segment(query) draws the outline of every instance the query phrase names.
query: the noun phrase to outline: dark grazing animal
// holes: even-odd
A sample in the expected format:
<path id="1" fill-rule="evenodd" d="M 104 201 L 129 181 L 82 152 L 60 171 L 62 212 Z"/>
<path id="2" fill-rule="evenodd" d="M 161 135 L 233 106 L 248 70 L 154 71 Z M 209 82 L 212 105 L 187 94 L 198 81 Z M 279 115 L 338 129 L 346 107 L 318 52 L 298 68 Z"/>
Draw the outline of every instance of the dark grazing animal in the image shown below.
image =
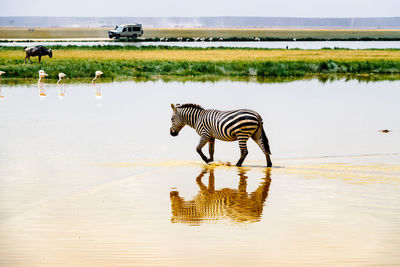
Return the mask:
<path id="1" fill-rule="evenodd" d="M 247 140 L 251 137 L 258 145 L 266 156 L 267 166 L 271 168 L 272 164 L 270 157 L 271 154 L 268 140 L 263 128 L 263 124 L 261 116 L 255 111 L 244 109 L 229 111 L 221 111 L 213 109 L 205 109 L 198 105 L 192 104 L 175 105 L 171 104 L 173 111 L 172 119 L 172 126 L 169 133 L 173 136 L 177 136 L 180 130 L 186 125 L 194 128 L 201 138 L 199 143 L 196 149 L 203 160 L 207 163 L 213 161 L 215 139 L 226 141 L 233 141 L 238 140 L 241 153 L 241 156 L 236 165 L 241 166 L 248 153 L 247 146 Z M 209 142 L 209 148 L 210 158 L 208 159 L 203 153 L 201 148 Z"/>
<path id="2" fill-rule="evenodd" d="M 33 57 L 38 56 L 38 60 L 39 64 L 41 61 L 41 57 L 47 55 L 51 58 L 52 58 L 52 50 L 50 49 L 48 49 L 41 45 L 37 45 L 39 46 L 31 47 L 24 47 L 24 50 L 26 54 L 24 62 L 26 63 L 26 59 L 28 59 L 32 64 L 32 62 L 29 57 Z"/>

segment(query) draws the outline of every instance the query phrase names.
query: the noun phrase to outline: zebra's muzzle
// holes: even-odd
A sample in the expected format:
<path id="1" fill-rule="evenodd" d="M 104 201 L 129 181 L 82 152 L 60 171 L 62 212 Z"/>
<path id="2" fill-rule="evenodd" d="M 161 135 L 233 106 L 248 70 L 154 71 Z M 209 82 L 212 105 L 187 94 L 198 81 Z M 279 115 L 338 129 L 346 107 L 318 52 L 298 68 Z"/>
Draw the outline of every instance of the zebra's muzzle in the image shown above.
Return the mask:
<path id="1" fill-rule="evenodd" d="M 178 134 L 178 132 L 177 132 L 171 128 L 170 131 L 171 136 L 177 136 Z"/>

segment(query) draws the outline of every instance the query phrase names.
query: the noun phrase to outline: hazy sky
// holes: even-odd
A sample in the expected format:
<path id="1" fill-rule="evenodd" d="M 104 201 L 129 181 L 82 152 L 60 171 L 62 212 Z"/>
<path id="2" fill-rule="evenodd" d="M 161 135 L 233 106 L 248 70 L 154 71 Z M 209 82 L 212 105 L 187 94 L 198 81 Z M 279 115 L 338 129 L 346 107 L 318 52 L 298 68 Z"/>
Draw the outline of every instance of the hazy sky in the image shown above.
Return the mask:
<path id="1" fill-rule="evenodd" d="M 200 1 L 184 0 L 120 0 L 116 1 L 104 0 L 70 0 L 66 1 L 54 0 L 5 0 L 1 2 L 0 16 L 129 16 L 140 17 L 153 16 L 157 17 L 184 16 L 272 16 L 305 17 L 379 17 L 400 16 L 400 0 L 244 0 L 240 1 L 236 0 L 204 0 Z"/>

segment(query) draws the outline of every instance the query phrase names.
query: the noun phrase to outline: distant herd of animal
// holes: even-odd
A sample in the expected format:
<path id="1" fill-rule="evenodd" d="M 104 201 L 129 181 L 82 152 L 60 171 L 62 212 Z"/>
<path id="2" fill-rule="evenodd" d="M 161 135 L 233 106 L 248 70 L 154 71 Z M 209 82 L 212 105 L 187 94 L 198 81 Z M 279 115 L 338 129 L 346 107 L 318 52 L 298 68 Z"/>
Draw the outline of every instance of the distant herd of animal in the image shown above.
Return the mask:
<path id="1" fill-rule="evenodd" d="M 173 114 L 171 119 L 172 123 L 170 130 L 171 136 L 177 136 L 180 131 L 186 124 L 195 129 L 200 136 L 200 140 L 196 150 L 203 160 L 207 163 L 214 161 L 214 147 L 215 139 L 226 141 L 238 141 L 241 154 L 236 166 L 241 166 L 248 153 L 247 148 L 247 141 L 251 138 L 255 141 L 265 155 L 268 168 L 272 166 L 270 155 L 271 154 L 268 139 L 263 128 L 263 124 L 261 116 L 255 111 L 247 109 L 243 109 L 228 111 L 222 111 L 214 109 L 205 109 L 198 105 L 192 104 L 175 105 L 171 104 Z M 38 57 L 39 64 L 43 55 L 52 58 L 52 50 L 40 45 L 33 47 L 25 47 L 24 50 L 26 54 L 25 59 L 25 64 L 27 59 L 32 63 L 30 57 Z M 38 86 L 41 96 L 46 94 L 44 90 L 42 81 L 47 75 L 43 70 L 39 70 L 39 77 Z M 202 149 L 208 142 L 209 148 L 209 159 L 203 154 Z M 101 71 L 96 71 L 92 84 L 94 87 L 96 79 L 103 74 Z M 64 77 L 65 79 L 66 74 L 60 72 L 57 87 Z M 101 96 L 100 91 L 96 92 L 96 96 Z M 63 87 L 60 91 L 60 96 L 63 95 Z"/>

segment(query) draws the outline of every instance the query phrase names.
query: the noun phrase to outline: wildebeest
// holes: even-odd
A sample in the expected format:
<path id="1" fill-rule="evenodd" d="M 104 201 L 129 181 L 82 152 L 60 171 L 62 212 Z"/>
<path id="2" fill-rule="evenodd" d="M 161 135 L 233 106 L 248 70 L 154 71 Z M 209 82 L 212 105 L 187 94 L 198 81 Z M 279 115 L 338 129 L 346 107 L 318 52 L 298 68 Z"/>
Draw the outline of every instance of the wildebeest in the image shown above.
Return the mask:
<path id="1" fill-rule="evenodd" d="M 24 50 L 26 54 L 24 62 L 26 63 L 26 59 L 28 59 L 32 64 L 32 62 L 30 59 L 31 55 L 33 57 L 37 56 L 39 57 L 38 60 L 39 64 L 41 61 L 41 57 L 47 55 L 51 58 L 52 58 L 52 50 L 50 49 L 48 49 L 41 45 L 37 45 L 39 46 L 31 47 L 24 47 Z"/>

